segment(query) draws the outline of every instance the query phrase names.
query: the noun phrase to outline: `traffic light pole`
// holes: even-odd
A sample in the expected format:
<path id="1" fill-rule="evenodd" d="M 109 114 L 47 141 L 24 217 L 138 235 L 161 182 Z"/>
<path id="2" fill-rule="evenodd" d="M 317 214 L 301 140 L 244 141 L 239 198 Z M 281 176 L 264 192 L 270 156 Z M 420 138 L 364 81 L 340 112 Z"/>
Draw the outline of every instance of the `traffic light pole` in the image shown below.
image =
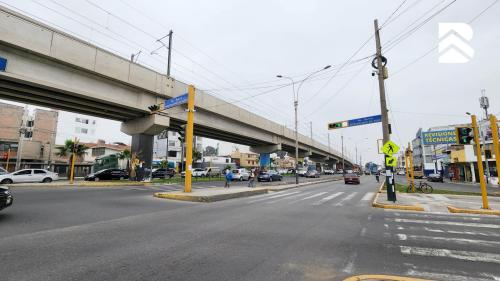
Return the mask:
<path id="1" fill-rule="evenodd" d="M 380 97 L 381 115 L 383 138 L 383 142 L 384 144 L 390 140 L 390 135 L 388 117 L 388 112 L 386 102 L 385 92 L 384 77 L 384 67 L 382 61 L 382 55 L 378 22 L 376 18 L 374 21 L 375 34 L 376 48 L 376 57 L 378 74 L 379 90 Z M 386 165 L 386 180 L 387 196 L 387 200 L 395 202 L 396 200 L 396 196 L 393 171 L 392 167 Z M 384 155 L 384 163 L 386 163 L 387 155 Z"/>
<path id="2" fill-rule="evenodd" d="M 478 126 L 477 121 L 477 119 L 475 115 L 471 115 L 472 125 L 473 129 L 475 146 L 476 150 L 477 161 L 479 176 L 481 191 L 482 197 L 483 209 L 489 209 L 489 207 L 487 195 L 486 185 L 482 160 L 481 146 L 480 142 Z"/>
<path id="3" fill-rule="evenodd" d="M 195 89 L 193 85 L 189 85 L 188 90 L 188 100 L 187 119 L 186 132 L 185 136 L 186 140 L 186 149 L 185 147 L 186 155 L 186 162 L 185 177 L 185 181 L 184 192 L 191 192 L 192 176 L 192 169 L 193 147 L 193 142 L 194 120 L 194 107 Z"/>
<path id="4" fill-rule="evenodd" d="M 500 188 L 500 156 L 499 139 L 498 130 L 497 119 L 495 115 L 490 115 L 490 124 L 492 132 L 493 144 L 494 151 L 496 162 L 498 184 Z"/>

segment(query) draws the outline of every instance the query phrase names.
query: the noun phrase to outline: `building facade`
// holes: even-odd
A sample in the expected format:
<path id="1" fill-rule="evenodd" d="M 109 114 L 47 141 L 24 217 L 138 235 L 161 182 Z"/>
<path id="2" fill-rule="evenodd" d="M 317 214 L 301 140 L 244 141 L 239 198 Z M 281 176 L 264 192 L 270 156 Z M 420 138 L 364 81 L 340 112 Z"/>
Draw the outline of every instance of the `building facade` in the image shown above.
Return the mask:
<path id="1" fill-rule="evenodd" d="M 245 153 L 241 152 L 238 150 L 231 152 L 231 158 L 232 160 L 236 165 L 238 167 L 250 169 L 255 168 L 259 166 L 259 154 L 251 153 Z"/>

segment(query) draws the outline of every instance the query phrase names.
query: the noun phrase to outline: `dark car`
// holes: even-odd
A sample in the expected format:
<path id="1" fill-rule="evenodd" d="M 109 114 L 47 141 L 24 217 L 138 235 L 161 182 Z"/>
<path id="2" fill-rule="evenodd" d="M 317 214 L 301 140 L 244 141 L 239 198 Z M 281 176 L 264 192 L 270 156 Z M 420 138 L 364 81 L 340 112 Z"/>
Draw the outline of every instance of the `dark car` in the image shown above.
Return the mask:
<path id="1" fill-rule="evenodd" d="M 13 199 L 12 194 L 11 194 L 9 189 L 5 187 L 0 187 L 0 210 L 1 210 L 13 204 Z"/>
<path id="2" fill-rule="evenodd" d="M 171 178 L 176 175 L 174 174 L 176 173 L 174 169 L 170 168 L 159 168 L 152 172 L 152 178 L 160 178 L 164 179 L 168 177 L 169 178 Z"/>
<path id="3" fill-rule="evenodd" d="M 320 177 L 320 173 L 316 170 L 308 170 L 305 175 L 306 178 L 318 178 Z"/>
<path id="4" fill-rule="evenodd" d="M 275 172 L 271 171 L 267 172 L 260 172 L 257 179 L 259 181 L 257 182 L 266 181 L 270 181 L 268 182 L 276 181 L 280 181 L 282 180 L 282 176 L 279 174 Z"/>
<path id="5" fill-rule="evenodd" d="M 443 178 L 440 174 L 436 174 L 432 173 L 434 174 L 429 174 L 429 176 L 427 178 L 428 181 L 433 182 L 443 182 Z"/>
<path id="6" fill-rule="evenodd" d="M 121 169 L 104 169 L 88 175 L 84 178 L 87 181 L 91 181 L 110 180 L 119 180 L 128 179 L 128 175 L 126 171 Z"/>
<path id="7" fill-rule="evenodd" d="M 360 184 L 360 179 L 358 175 L 354 173 L 349 173 L 344 175 L 344 180 L 345 184 L 352 183 L 356 184 Z"/>

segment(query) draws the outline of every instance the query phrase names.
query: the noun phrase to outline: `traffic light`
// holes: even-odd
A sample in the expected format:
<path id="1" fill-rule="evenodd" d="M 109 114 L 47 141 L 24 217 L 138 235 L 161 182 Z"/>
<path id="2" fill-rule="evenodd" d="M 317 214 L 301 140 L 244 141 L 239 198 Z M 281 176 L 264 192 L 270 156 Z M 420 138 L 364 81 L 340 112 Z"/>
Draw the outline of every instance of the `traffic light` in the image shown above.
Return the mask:
<path id="1" fill-rule="evenodd" d="M 343 127 L 343 122 L 337 122 L 335 123 L 329 123 L 328 125 L 328 129 L 338 129 Z"/>
<path id="2" fill-rule="evenodd" d="M 473 129 L 469 127 L 458 127 L 456 128 L 457 144 L 470 144 L 474 137 L 473 134 Z"/>
<path id="3" fill-rule="evenodd" d="M 186 125 L 182 125 L 181 124 L 180 129 L 178 132 L 180 136 L 178 138 L 181 143 L 183 143 L 185 139 L 185 129 Z"/>

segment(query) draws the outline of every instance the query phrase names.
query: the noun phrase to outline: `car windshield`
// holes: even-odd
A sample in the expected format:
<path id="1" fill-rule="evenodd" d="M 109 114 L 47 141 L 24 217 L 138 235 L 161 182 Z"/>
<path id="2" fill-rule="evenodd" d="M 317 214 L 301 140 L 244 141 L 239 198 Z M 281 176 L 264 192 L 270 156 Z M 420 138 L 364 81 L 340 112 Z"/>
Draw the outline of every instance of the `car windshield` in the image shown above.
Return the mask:
<path id="1" fill-rule="evenodd" d="M 349 173 L 344 176 L 346 177 L 357 177 L 357 175 L 352 173 Z"/>

